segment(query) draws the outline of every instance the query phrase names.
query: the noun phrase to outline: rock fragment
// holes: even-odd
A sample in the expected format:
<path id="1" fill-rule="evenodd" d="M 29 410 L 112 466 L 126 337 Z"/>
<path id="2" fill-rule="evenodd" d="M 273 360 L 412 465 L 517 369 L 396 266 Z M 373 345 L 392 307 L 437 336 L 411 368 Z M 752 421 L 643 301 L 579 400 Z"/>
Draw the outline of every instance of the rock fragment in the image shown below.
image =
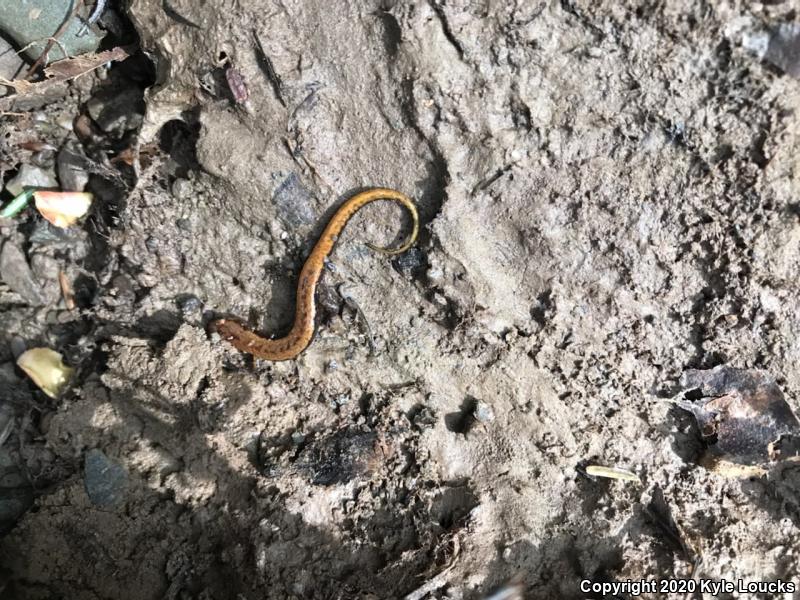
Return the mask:
<path id="1" fill-rule="evenodd" d="M 53 172 L 47 169 L 27 164 L 23 164 L 20 168 L 16 176 L 9 180 L 6 186 L 6 190 L 13 196 L 17 196 L 23 192 L 26 187 L 45 188 L 58 188 L 58 183 Z"/>
<path id="2" fill-rule="evenodd" d="M 86 453 L 84 468 L 85 487 L 90 500 L 93 504 L 103 506 L 113 506 L 118 504 L 124 499 L 128 484 L 128 474 L 121 465 L 110 459 L 100 450 L 93 449 Z"/>
<path id="3" fill-rule="evenodd" d="M 23 252 L 18 246 L 10 241 L 6 241 L 0 250 L 0 280 L 4 283 L 22 298 L 24 302 L 32 306 L 40 306 L 46 303 L 43 291 L 35 278 Z"/>

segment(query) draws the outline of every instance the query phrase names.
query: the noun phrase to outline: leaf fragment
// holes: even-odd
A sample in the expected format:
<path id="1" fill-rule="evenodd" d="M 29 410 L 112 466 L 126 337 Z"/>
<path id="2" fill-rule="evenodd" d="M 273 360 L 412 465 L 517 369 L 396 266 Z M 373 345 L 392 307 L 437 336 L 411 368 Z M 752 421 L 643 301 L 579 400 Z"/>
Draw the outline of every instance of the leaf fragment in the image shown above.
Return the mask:
<path id="1" fill-rule="evenodd" d="M 80 218 L 86 214 L 91 206 L 93 198 L 92 193 L 80 192 L 35 191 L 34 194 L 35 206 L 42 216 L 57 227 L 64 228 L 74 224 Z"/>
<path id="2" fill-rule="evenodd" d="M 48 348 L 38 347 L 32 348 L 21 354 L 17 360 L 17 364 L 43 392 L 52 398 L 57 398 L 66 387 L 74 373 L 74 369 L 64 364 L 60 353 Z"/>

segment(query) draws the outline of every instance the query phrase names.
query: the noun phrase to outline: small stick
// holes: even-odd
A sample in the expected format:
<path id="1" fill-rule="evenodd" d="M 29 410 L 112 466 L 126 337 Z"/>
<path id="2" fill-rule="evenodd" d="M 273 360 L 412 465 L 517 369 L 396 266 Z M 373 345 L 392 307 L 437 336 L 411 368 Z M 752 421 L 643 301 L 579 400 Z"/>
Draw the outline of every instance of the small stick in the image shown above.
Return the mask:
<path id="1" fill-rule="evenodd" d="M 33 187 L 26 189 L 12 200 L 7 206 L 0 211 L 0 218 L 13 218 L 26 207 L 35 190 Z"/>
<path id="2" fill-rule="evenodd" d="M 76 306 L 74 293 L 70 282 L 63 270 L 59 270 L 59 282 L 65 305 L 68 310 L 74 310 Z"/>
<path id="3" fill-rule="evenodd" d="M 640 478 L 634 473 L 628 470 L 615 467 L 607 467 L 596 465 L 590 465 L 585 468 L 587 474 L 593 476 L 632 481 L 641 482 Z"/>
<path id="4" fill-rule="evenodd" d="M 281 79 L 275 70 L 272 62 L 269 56 L 266 52 L 256 31 L 254 30 L 252 35 L 256 44 L 257 54 L 259 61 L 259 65 L 265 73 L 276 97 L 283 107 L 286 107 L 287 105 L 283 97 L 283 84 Z"/>

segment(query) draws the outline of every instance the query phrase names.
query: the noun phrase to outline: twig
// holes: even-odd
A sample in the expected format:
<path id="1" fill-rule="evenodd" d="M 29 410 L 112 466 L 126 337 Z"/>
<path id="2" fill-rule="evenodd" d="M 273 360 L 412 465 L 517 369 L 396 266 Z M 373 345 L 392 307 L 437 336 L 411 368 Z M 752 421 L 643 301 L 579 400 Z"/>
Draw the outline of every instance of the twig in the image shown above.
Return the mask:
<path id="1" fill-rule="evenodd" d="M 283 85 L 282 81 L 277 73 L 271 60 L 264 48 L 255 29 L 252 33 L 256 46 L 257 54 L 259 65 L 265 73 L 276 97 L 283 107 L 287 106 L 283 96 Z"/>
<path id="2" fill-rule="evenodd" d="M 634 473 L 625 469 L 614 467 L 608 467 L 596 465 L 590 465 L 585 468 L 586 473 L 591 476 L 625 480 L 630 481 L 635 481 L 641 483 L 640 478 Z"/>
<path id="3" fill-rule="evenodd" d="M 68 57 L 68 54 L 61 43 L 56 40 L 54 36 L 48 36 L 50 37 L 36 39 L 30 42 L 15 52 L 16 56 L 20 56 L 32 47 L 44 41 L 51 41 L 55 43 L 58 43 L 65 57 Z"/>
<path id="4" fill-rule="evenodd" d="M 460 550 L 460 544 L 458 538 L 454 538 L 454 553 L 450 564 L 431 579 L 430 579 L 420 587 L 405 596 L 403 600 L 422 600 L 425 596 L 447 584 L 447 579 L 450 573 L 456 565 Z"/>
<path id="5" fill-rule="evenodd" d="M 0 218 L 13 218 L 26 207 L 35 190 L 33 187 L 26 189 L 12 200 L 0 213 Z"/>
<path id="6" fill-rule="evenodd" d="M 69 310 L 74 310 L 76 305 L 74 293 L 70 282 L 63 270 L 59 270 L 59 282 L 66 308 Z"/>

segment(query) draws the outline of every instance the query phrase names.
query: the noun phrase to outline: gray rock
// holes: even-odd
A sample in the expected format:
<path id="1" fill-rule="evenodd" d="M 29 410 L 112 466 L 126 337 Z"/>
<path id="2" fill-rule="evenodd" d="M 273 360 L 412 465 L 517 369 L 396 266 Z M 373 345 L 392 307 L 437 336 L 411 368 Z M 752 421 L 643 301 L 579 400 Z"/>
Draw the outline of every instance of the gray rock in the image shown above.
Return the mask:
<path id="1" fill-rule="evenodd" d="M 315 222 L 316 217 L 312 202 L 312 193 L 304 187 L 298 176 L 291 172 L 276 190 L 273 198 L 279 218 L 288 226 L 295 228 Z"/>
<path id="2" fill-rule="evenodd" d="M 103 506 L 111 506 L 119 504 L 125 497 L 128 486 L 128 475 L 126 471 L 121 465 L 110 459 L 100 450 L 93 449 L 86 453 L 84 468 L 85 487 L 90 500 L 93 504 Z"/>
<path id="3" fill-rule="evenodd" d="M 784 72 L 793 77 L 800 78 L 800 23 L 784 23 L 771 31 L 767 48 L 764 59 L 783 70 Z"/>
<path id="4" fill-rule="evenodd" d="M 0 76 L 8 80 L 12 80 L 18 77 L 23 68 L 25 63 L 19 56 L 11 45 L 4 39 L 0 37 Z M 12 90 L 0 85 L 0 97 L 4 96 Z"/>
<path id="5" fill-rule="evenodd" d="M 61 292 L 60 285 L 58 281 L 60 266 L 59 261 L 53 256 L 38 249 L 34 249 L 31 254 L 29 260 L 30 269 L 36 281 L 40 282 L 41 296 L 46 304 L 53 304 L 57 303 L 61 296 Z"/>
<path id="6" fill-rule="evenodd" d="M 743 46 L 761 59 L 777 67 L 792 77 L 800 78 L 800 23 L 782 23 L 768 30 L 744 31 L 742 38 Z"/>
<path id="7" fill-rule="evenodd" d="M 10 241 L 5 241 L 0 252 L 0 280 L 5 283 L 29 305 L 38 306 L 45 304 L 45 299 L 41 288 L 35 279 L 22 250 Z"/>
<path id="8" fill-rule="evenodd" d="M 495 417 L 494 411 L 492 407 L 483 401 L 479 401 L 475 408 L 474 415 L 477 421 L 483 423 L 487 423 L 493 421 Z"/>
<path id="9" fill-rule="evenodd" d="M 190 316 L 195 313 L 199 313 L 203 307 L 203 302 L 197 296 L 190 294 L 182 296 L 178 300 L 178 304 L 182 314 L 185 316 Z"/>
<path id="10" fill-rule="evenodd" d="M 187 179 L 181 178 L 177 178 L 172 184 L 171 189 L 173 196 L 177 199 L 185 199 L 191 196 L 193 189 L 192 182 Z"/>
<path id="11" fill-rule="evenodd" d="M 2 446 L 10 435 L 11 431 L 13 430 L 15 413 L 10 403 L 6 402 L 0 404 L 0 446 Z M 0 390 L 3 390 L 3 383 L 0 381 Z"/>
<path id="12" fill-rule="evenodd" d="M 9 344 L 11 353 L 15 360 L 22 354 L 27 350 L 27 346 L 24 340 L 18 336 L 13 336 Z"/>
<path id="13" fill-rule="evenodd" d="M 75 191 L 82 192 L 88 183 L 89 175 L 84 168 L 86 161 L 85 157 L 77 144 L 73 142 L 68 142 L 61 150 L 58 155 L 57 162 L 57 166 L 58 178 L 61 185 L 61 189 L 65 191 Z"/>
<path id="14" fill-rule="evenodd" d="M 6 183 L 6 189 L 11 195 L 16 196 L 23 192 L 25 187 L 48 188 L 57 188 L 58 184 L 55 175 L 52 171 L 28 164 L 23 164 L 20 168 L 16 176 Z"/>

